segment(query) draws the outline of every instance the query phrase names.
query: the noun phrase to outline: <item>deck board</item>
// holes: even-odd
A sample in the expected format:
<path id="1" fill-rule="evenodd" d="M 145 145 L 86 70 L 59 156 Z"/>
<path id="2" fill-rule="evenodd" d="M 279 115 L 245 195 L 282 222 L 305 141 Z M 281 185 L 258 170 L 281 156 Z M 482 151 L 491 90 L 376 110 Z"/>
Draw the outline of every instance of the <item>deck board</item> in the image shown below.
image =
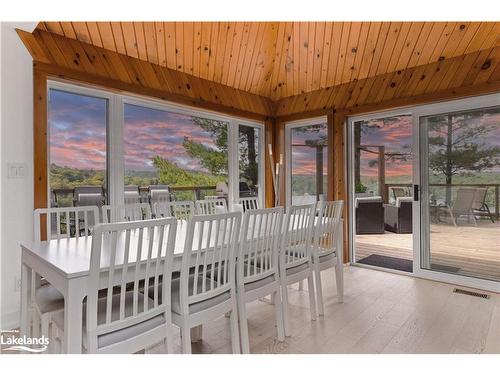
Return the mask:
<path id="1" fill-rule="evenodd" d="M 500 280 L 500 223 L 491 223 L 480 220 L 477 226 L 460 224 L 456 227 L 445 224 L 431 224 L 431 263 L 460 268 L 460 274 L 485 278 L 496 280 Z M 388 256 L 405 259 L 413 259 L 413 253 L 412 234 L 397 234 L 389 232 L 383 234 L 369 235 L 356 235 L 356 243 L 355 260 L 358 261 L 372 254 Z"/>

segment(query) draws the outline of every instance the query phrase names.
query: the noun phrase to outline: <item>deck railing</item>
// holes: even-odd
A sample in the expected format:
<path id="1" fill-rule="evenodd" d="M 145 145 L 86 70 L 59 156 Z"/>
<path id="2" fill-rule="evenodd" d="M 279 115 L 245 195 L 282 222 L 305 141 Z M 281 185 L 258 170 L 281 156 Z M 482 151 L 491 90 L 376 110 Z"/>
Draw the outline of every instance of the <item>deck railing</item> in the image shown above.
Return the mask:
<path id="1" fill-rule="evenodd" d="M 489 197 L 493 196 L 492 200 L 493 206 L 489 205 L 491 212 L 495 216 L 497 220 L 500 219 L 500 184 L 492 183 L 481 183 L 479 184 L 430 184 L 429 187 L 438 187 L 445 188 L 450 187 L 451 189 L 461 187 L 465 187 L 486 188 L 488 189 L 487 193 Z M 410 184 L 402 184 L 392 183 L 390 184 L 385 184 L 383 200 L 384 199 L 385 204 L 389 202 L 390 187 L 406 187 L 410 188 L 414 185 Z"/>
<path id="2" fill-rule="evenodd" d="M 195 200 L 199 200 L 203 198 L 202 192 L 210 191 L 215 192 L 217 186 L 185 186 L 181 187 L 169 187 L 169 191 L 175 196 L 175 192 L 192 192 L 194 196 Z M 74 194 L 74 188 L 58 188 L 54 189 L 51 189 L 55 203 L 61 202 L 61 198 L 70 198 L 71 202 Z M 149 194 L 149 186 L 141 186 L 138 190 L 142 200 L 147 201 Z M 105 187 L 103 190 L 106 195 Z"/>

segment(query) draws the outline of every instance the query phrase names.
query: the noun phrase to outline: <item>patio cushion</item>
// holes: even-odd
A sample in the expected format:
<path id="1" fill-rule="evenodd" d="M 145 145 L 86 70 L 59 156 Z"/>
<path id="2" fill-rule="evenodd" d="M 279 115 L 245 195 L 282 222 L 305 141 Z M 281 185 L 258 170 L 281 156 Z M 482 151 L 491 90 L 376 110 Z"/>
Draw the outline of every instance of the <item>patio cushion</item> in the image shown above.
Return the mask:
<path id="1" fill-rule="evenodd" d="M 165 320 L 162 313 L 143 322 L 109 333 L 102 335 L 98 337 L 98 347 L 100 348 L 114 344 L 136 336 L 165 324 Z M 98 300 L 98 324 L 103 324 L 106 319 L 106 298 L 102 298 Z M 133 308 L 133 291 L 125 292 L 125 316 L 131 316 Z M 112 321 L 118 319 L 119 313 L 120 295 L 114 295 L 112 299 Z M 86 322 L 86 303 L 84 303 L 83 310 L 83 326 L 82 343 L 84 348 L 88 347 L 87 343 Z M 57 326 L 63 329 L 64 325 L 64 311 L 60 311 L 53 315 L 53 323 Z M 139 293 L 138 306 L 142 306 L 144 296 Z M 150 307 L 154 304 L 150 298 L 148 302 Z"/>
<path id="2" fill-rule="evenodd" d="M 302 264 L 289 268 L 286 269 L 286 275 L 289 276 L 290 276 L 303 271 L 307 269 L 309 266 L 309 264 L 307 262 Z"/>
<path id="3" fill-rule="evenodd" d="M 42 314 L 49 312 L 54 311 L 60 310 L 64 308 L 64 298 L 62 294 L 55 288 L 51 284 L 46 284 L 36 289 L 35 294 L 35 301 Z"/>

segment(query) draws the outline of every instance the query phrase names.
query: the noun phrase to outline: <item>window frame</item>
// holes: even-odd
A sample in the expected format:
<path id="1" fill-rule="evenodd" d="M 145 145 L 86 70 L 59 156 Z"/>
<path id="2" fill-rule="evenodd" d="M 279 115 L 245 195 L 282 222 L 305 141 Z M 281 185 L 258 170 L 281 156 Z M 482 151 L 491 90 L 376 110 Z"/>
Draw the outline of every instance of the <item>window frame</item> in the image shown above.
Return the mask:
<path id="1" fill-rule="evenodd" d="M 125 151 L 124 146 L 124 106 L 128 104 L 173 113 L 228 122 L 228 170 L 229 206 L 239 201 L 239 125 L 257 128 L 260 130 L 259 143 L 259 189 L 258 200 L 262 207 L 265 200 L 265 159 L 264 155 L 265 135 L 265 126 L 263 122 L 240 117 L 227 115 L 216 112 L 178 104 L 149 97 L 119 92 L 77 84 L 47 79 L 47 120 L 49 119 L 50 109 L 50 90 L 54 89 L 70 93 L 96 97 L 108 100 L 107 126 L 106 133 L 106 155 L 107 159 L 106 172 L 108 189 L 107 194 L 108 203 L 114 205 L 123 204 L 124 190 Z M 47 159 L 47 171 L 50 167 L 50 134 L 48 125 L 46 139 L 48 152 Z M 50 203 L 50 174 L 47 179 L 47 198 Z"/>

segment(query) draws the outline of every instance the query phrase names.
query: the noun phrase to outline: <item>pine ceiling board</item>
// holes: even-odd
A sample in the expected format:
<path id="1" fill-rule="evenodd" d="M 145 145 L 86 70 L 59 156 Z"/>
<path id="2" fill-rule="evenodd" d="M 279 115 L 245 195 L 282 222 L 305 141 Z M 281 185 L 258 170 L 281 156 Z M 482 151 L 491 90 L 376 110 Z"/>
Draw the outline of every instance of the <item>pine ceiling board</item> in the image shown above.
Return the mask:
<path id="1" fill-rule="evenodd" d="M 282 78 L 281 95 L 278 97 L 282 97 L 288 95 L 288 93 L 293 91 L 294 73 L 293 46 L 292 42 L 293 36 L 293 22 L 286 22 L 285 36 L 286 40 L 285 45 L 285 50 L 282 59 L 282 69 L 284 69 L 283 80 Z"/>
<path id="2" fill-rule="evenodd" d="M 412 67 L 418 65 L 418 61 L 422 52 L 427 48 L 427 41 L 430 35 L 435 23 L 433 22 L 424 22 L 423 27 L 420 33 L 410 58 L 406 67 Z"/>
<path id="3" fill-rule="evenodd" d="M 398 70 L 399 71 L 395 71 L 389 83 L 389 88 L 384 92 L 383 96 L 382 101 L 390 100 L 391 99 L 395 96 L 397 91 L 403 80 L 404 75 L 402 71 Z"/>
<path id="4" fill-rule="evenodd" d="M 349 38 L 347 43 L 346 54 L 343 71 L 342 78 L 342 82 L 346 82 L 350 81 L 354 70 L 354 63 L 356 56 L 358 52 L 358 47 L 361 29 L 362 23 L 360 22 L 352 22 L 350 27 L 350 31 Z"/>
<path id="5" fill-rule="evenodd" d="M 440 83 L 445 78 L 446 74 L 452 67 L 454 59 L 445 59 L 441 61 L 440 62 L 436 69 L 436 71 L 432 79 L 427 86 L 425 90 L 426 93 L 437 91 L 438 91 Z"/>
<path id="6" fill-rule="evenodd" d="M 368 77 L 375 76 L 378 70 L 379 64 L 381 60 L 382 54 L 389 31 L 391 23 L 387 22 L 383 22 L 380 29 L 376 45 L 374 49 L 374 54 L 370 66 Z"/>
<path id="7" fill-rule="evenodd" d="M 499 81 L 500 79 L 500 64 L 497 64 L 497 65 L 492 73 L 488 79 L 488 82 Z"/>
<path id="8" fill-rule="evenodd" d="M 134 26 L 133 22 L 120 22 L 121 28 L 122 30 L 126 53 L 125 54 L 130 57 L 139 58 L 136 35 L 135 34 Z"/>
<path id="9" fill-rule="evenodd" d="M 407 68 L 410 60 L 413 54 L 422 31 L 424 27 L 425 22 L 412 22 L 406 39 L 402 49 L 397 59 L 397 63 L 393 70 L 402 70 Z"/>
<path id="10" fill-rule="evenodd" d="M 374 101 L 378 103 L 379 102 L 383 101 L 383 98 L 386 91 L 391 88 L 392 79 L 395 74 L 398 74 L 395 72 L 389 72 L 391 73 L 386 73 L 382 75 L 382 77 L 380 87 L 376 93 L 374 93 Z M 395 87 L 391 89 L 395 89 Z"/>
<path id="11" fill-rule="evenodd" d="M 326 24 L 325 22 L 317 22 L 315 32 L 315 43 L 313 53 L 312 86 L 313 90 L 321 89 L 321 84 L 322 62 L 324 54 L 323 48 L 324 43 Z"/>
<path id="12" fill-rule="evenodd" d="M 105 50 L 105 49 L 101 51 L 103 59 L 105 59 L 112 68 L 110 71 L 114 72 L 115 75 L 112 78 L 128 83 L 134 83 L 134 79 L 131 77 L 130 73 L 127 69 L 122 60 L 117 52 L 113 51 Z"/>
<path id="13" fill-rule="evenodd" d="M 205 79 L 209 79 L 209 66 L 211 42 L 211 23 L 207 22 L 202 22 L 201 35 L 201 46 L 200 69 L 200 77 Z"/>
<path id="14" fill-rule="evenodd" d="M 407 43 L 407 39 L 409 35 L 412 26 L 412 22 L 403 22 L 401 25 L 400 30 L 393 48 L 386 70 L 388 72 L 392 72 L 398 70 L 397 66 L 399 58 L 400 57 L 404 47 Z"/>
<path id="15" fill-rule="evenodd" d="M 346 107 L 350 107 L 354 105 L 358 100 L 361 94 L 365 84 L 365 80 L 358 80 L 357 82 L 356 80 L 356 85 L 354 86 L 353 91 L 349 99 L 346 104 Z"/>
<path id="16" fill-rule="evenodd" d="M 16 31 L 21 40 L 24 44 L 28 50 L 28 51 L 35 61 L 39 61 L 45 63 L 50 63 L 52 57 L 49 52 L 44 45 L 40 45 L 37 41 L 34 35 L 25 31 L 16 29 Z"/>
<path id="17" fill-rule="evenodd" d="M 354 60 L 351 69 L 351 74 L 349 80 L 359 79 L 360 69 L 365 51 L 366 46 L 371 25 L 371 22 L 362 22 L 359 38 L 356 48 L 356 52 Z"/>
<path id="18" fill-rule="evenodd" d="M 111 22 L 111 27 L 116 47 L 116 52 L 123 54 L 127 54 L 125 45 L 124 36 L 121 24 L 120 22 Z"/>
<path id="19" fill-rule="evenodd" d="M 359 68 L 358 79 L 362 79 L 367 77 L 369 75 L 370 67 L 376 51 L 376 47 L 379 36 L 381 30 L 382 22 L 370 22 L 369 33 L 366 41 L 365 50 L 362 56 L 361 62 Z"/>
<path id="20" fill-rule="evenodd" d="M 73 39 L 76 39 L 76 34 L 74 30 L 72 22 L 60 22 L 61 27 L 63 31 L 65 37 Z"/>
<path id="21" fill-rule="evenodd" d="M 33 34 L 36 38 L 40 38 L 42 40 L 39 44 L 47 46 L 47 50 L 53 58 L 56 64 L 60 66 L 67 67 L 71 67 L 72 64 L 68 60 L 65 55 L 56 43 L 54 38 L 58 36 L 56 35 L 53 37 L 54 34 L 49 32 L 40 32 L 35 30 Z"/>
<path id="22" fill-rule="evenodd" d="M 443 90 L 448 89 L 452 80 L 456 73 L 461 67 L 461 65 L 465 57 L 466 56 L 459 56 L 461 57 L 454 58 L 450 67 L 446 72 L 438 86 L 438 90 Z"/>
<path id="23" fill-rule="evenodd" d="M 335 83 L 338 84 L 343 83 L 342 79 L 344 74 L 346 56 L 347 52 L 348 45 L 351 26 L 351 22 L 342 22 L 342 31 L 340 39 L 340 46 L 335 75 Z"/>
<path id="24" fill-rule="evenodd" d="M 274 55 L 274 60 L 272 68 L 271 84 L 270 89 L 269 96 L 275 100 L 281 96 L 281 83 L 284 81 L 283 76 L 283 71 L 285 70 L 283 61 L 285 53 L 285 48 L 289 40 L 287 41 L 288 37 L 285 36 L 286 24 L 285 22 L 279 22 L 278 26 L 276 43 L 276 47 Z"/>
<path id="25" fill-rule="evenodd" d="M 331 50 L 332 33 L 333 27 L 333 22 L 325 22 L 325 29 L 323 41 L 323 45 L 321 63 L 320 88 L 324 88 L 328 87 L 327 84 L 328 68 L 329 58 Z"/>
<path id="26" fill-rule="evenodd" d="M 108 50 L 113 51 L 117 51 L 117 49 L 111 26 L 112 25 L 108 22 L 96 22 L 96 26 L 99 32 L 100 37 L 102 42 L 102 47 Z"/>
<path id="27" fill-rule="evenodd" d="M 136 39 L 136 41 L 135 45 L 137 49 L 138 54 L 138 58 L 144 61 L 147 61 L 151 62 L 148 55 L 147 51 L 145 33 L 145 24 L 142 22 L 133 22 L 133 27 Z"/>
<path id="28" fill-rule="evenodd" d="M 497 67 L 500 63 L 500 47 L 491 48 L 491 52 L 487 59 L 483 65 L 481 70 L 475 79 L 473 84 L 481 84 L 487 82 Z"/>
<path id="29" fill-rule="evenodd" d="M 177 70 L 176 55 L 176 47 L 175 26 L 175 22 L 164 22 L 165 43 L 166 53 L 166 60 L 168 68 Z"/>
<path id="30" fill-rule="evenodd" d="M 482 70 L 490 66 L 491 64 L 488 59 L 492 51 L 490 50 L 483 50 L 478 53 L 477 58 L 462 82 L 461 82 L 460 86 L 465 86 L 474 84 L 475 79 Z"/>
<path id="31" fill-rule="evenodd" d="M 245 22 L 241 31 L 241 35 L 236 42 L 236 49 L 238 52 L 238 56 L 235 67 L 234 75 L 230 76 L 230 80 L 228 81 L 228 85 L 232 87 L 236 87 L 239 83 L 241 76 L 241 72 L 247 52 L 249 34 L 251 27 L 250 23 Z"/>
<path id="32" fill-rule="evenodd" d="M 105 77 L 109 77 L 110 73 L 107 68 L 105 63 L 102 60 L 100 56 L 95 47 L 91 44 L 81 43 L 81 47 L 82 47 L 86 55 L 92 66 L 95 70 L 97 75 Z"/>
<path id="33" fill-rule="evenodd" d="M 225 45 L 225 49 L 224 58 L 221 62 L 219 69 L 220 69 L 220 76 L 221 78 L 219 82 L 223 84 L 227 84 L 228 77 L 231 66 L 231 62 L 233 58 L 233 44 L 235 32 L 236 24 L 235 22 L 229 22 L 227 29 L 227 36 Z"/>
<path id="34" fill-rule="evenodd" d="M 312 82 L 313 82 L 314 65 L 314 61 L 316 29 L 316 22 L 308 22 L 307 41 L 307 47 L 303 46 L 307 51 L 307 57 L 305 73 L 305 86 L 304 91 L 309 92 L 314 90 Z"/>
<path id="35" fill-rule="evenodd" d="M 64 32 L 61 26 L 60 22 L 44 22 L 45 28 L 46 26 L 47 31 L 63 36 L 64 36 Z"/>
<path id="36" fill-rule="evenodd" d="M 465 79 L 467 75 L 472 68 L 478 57 L 476 52 L 468 55 L 465 55 L 460 68 L 454 76 L 449 85 L 448 88 L 453 88 L 460 87 Z"/>
<path id="37" fill-rule="evenodd" d="M 192 74 L 197 77 L 200 76 L 200 72 L 201 50 L 202 30 L 202 26 L 201 22 L 194 22 L 193 27 L 193 38 L 192 47 L 193 51 L 192 64 Z"/>
<path id="38" fill-rule="evenodd" d="M 358 81 L 359 85 L 359 93 L 357 96 L 356 100 L 354 102 L 354 94 L 351 99 L 351 103 L 349 103 L 349 107 L 354 106 L 358 104 L 358 103 L 362 103 L 366 102 L 366 100 L 370 92 L 372 87 L 375 80 L 372 78 L 365 78 L 365 79 Z"/>
<path id="39" fill-rule="evenodd" d="M 166 66 L 167 65 L 166 60 L 165 37 L 165 33 L 164 26 L 163 22 L 155 22 L 156 42 L 157 43 L 156 47 L 158 55 L 158 64 L 162 66 Z"/>
<path id="40" fill-rule="evenodd" d="M 264 96 L 271 97 L 272 75 L 275 59 L 275 53 L 277 46 L 277 41 L 279 24 L 277 22 L 267 23 L 268 31 L 265 32 L 264 37 L 263 48 L 260 50 L 258 58 L 258 69 L 252 80 L 252 84 L 249 86 L 247 91 L 257 93 Z"/>
<path id="41" fill-rule="evenodd" d="M 392 22 L 387 36 L 379 63 L 375 74 L 384 74 L 390 71 L 388 67 L 394 52 L 395 46 L 399 35 L 401 34 L 402 22 Z"/>
<path id="42" fill-rule="evenodd" d="M 240 58 L 241 45 L 243 40 L 243 36 L 245 33 L 245 23 L 237 22 L 233 28 L 233 32 L 230 60 L 229 64 L 226 68 L 227 75 L 225 81 L 224 79 L 222 83 L 227 85 L 231 87 L 235 87 L 232 84 L 234 83 L 238 66 L 238 62 Z"/>
<path id="43" fill-rule="evenodd" d="M 258 27 L 257 36 L 255 39 L 255 43 L 252 50 L 252 56 L 248 65 L 248 74 L 243 75 L 243 79 L 240 85 L 240 90 L 250 91 L 251 88 L 256 75 L 259 70 L 259 60 L 261 52 L 264 48 L 266 33 L 268 24 L 259 22 Z"/>
<path id="44" fill-rule="evenodd" d="M 185 72 L 184 58 L 184 54 L 190 52 L 184 50 L 184 22 L 175 22 L 175 69 L 179 71 Z M 201 69 L 201 63 L 200 66 Z"/>
<path id="45" fill-rule="evenodd" d="M 237 88 L 241 88 L 243 87 L 250 70 L 251 59 L 252 59 L 255 46 L 256 40 L 259 34 L 259 24 L 255 22 L 248 22 L 248 29 L 245 31 L 242 48 L 244 49 L 240 53 L 240 57 L 236 74 L 235 81 L 233 87 Z"/>
<path id="46" fill-rule="evenodd" d="M 425 92 L 430 83 L 434 78 L 441 68 L 440 66 L 441 62 L 437 62 L 435 63 L 431 63 L 427 65 L 422 74 L 423 79 L 422 77 L 421 79 L 416 86 L 413 92 L 412 91 L 412 95 L 419 95 Z"/>
<path id="47" fill-rule="evenodd" d="M 100 33 L 96 22 L 86 22 L 86 26 L 88 30 L 90 38 L 90 43 L 95 46 L 98 47 L 103 47 L 103 43 L 102 42 Z"/>
<path id="48" fill-rule="evenodd" d="M 477 33 L 480 27 L 481 23 L 479 22 L 471 22 L 466 28 L 465 32 L 459 42 L 457 47 L 454 52 L 452 56 L 456 56 L 461 55 L 465 52 Z"/>
<path id="49" fill-rule="evenodd" d="M 458 27 L 458 22 L 447 22 L 440 37 L 436 43 L 434 47 L 433 52 L 430 54 L 429 61 L 438 61 L 441 57 L 441 59 L 446 57 L 443 54 L 444 49 L 449 42 L 456 27 Z"/>
<path id="50" fill-rule="evenodd" d="M 157 48 L 157 35 L 155 26 L 155 22 L 144 22 L 143 26 L 146 46 L 147 60 L 148 61 L 154 64 L 159 64 L 159 56 Z"/>
<path id="51" fill-rule="evenodd" d="M 454 56 L 455 52 L 459 46 L 460 42 L 464 37 L 466 33 L 469 29 L 471 27 L 471 23 L 467 22 L 458 22 L 455 27 L 442 53 L 443 56 L 448 58 Z"/>
<path id="52" fill-rule="evenodd" d="M 86 43 L 92 43 L 92 39 L 91 39 L 89 31 L 87 27 L 86 22 L 71 22 L 75 35 L 76 39 Z"/>
<path id="53" fill-rule="evenodd" d="M 216 82 L 222 82 L 222 75 L 223 69 L 226 53 L 231 53 L 227 49 L 226 45 L 230 31 L 229 30 L 230 25 L 229 22 L 218 22 L 218 36 L 217 41 L 216 52 L 214 57 L 213 80 Z"/>
<path id="54" fill-rule="evenodd" d="M 308 58 L 309 32 L 309 22 L 304 22 L 302 23 L 298 23 L 299 35 L 299 45 L 298 60 L 299 64 L 297 69 L 298 73 L 298 80 L 297 91 L 294 93 L 303 93 L 306 91 L 307 79 L 307 62 Z"/>
<path id="55" fill-rule="evenodd" d="M 445 30 L 447 23 L 445 22 L 434 22 L 432 29 L 426 41 L 425 47 L 421 50 L 417 61 L 415 65 L 424 65 L 430 62 L 430 58 L 439 40 L 442 36 Z M 451 41 L 455 35 L 452 31 Z"/>

